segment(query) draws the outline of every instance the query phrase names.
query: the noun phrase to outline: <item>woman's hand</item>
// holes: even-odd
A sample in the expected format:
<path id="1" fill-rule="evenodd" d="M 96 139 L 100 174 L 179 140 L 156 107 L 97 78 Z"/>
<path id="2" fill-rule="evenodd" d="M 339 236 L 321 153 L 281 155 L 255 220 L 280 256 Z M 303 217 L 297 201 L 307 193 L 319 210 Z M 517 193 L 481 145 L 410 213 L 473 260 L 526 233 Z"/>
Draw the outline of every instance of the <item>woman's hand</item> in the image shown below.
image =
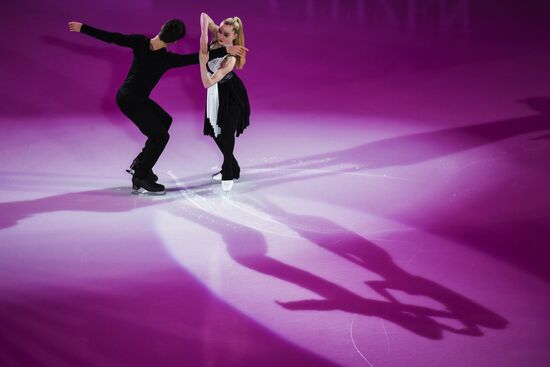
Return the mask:
<path id="1" fill-rule="evenodd" d="M 207 63 L 209 59 L 209 55 L 208 52 L 200 52 L 199 55 L 199 61 L 201 64 L 205 64 Z"/>
<path id="2" fill-rule="evenodd" d="M 70 21 L 72 22 L 68 22 L 68 27 L 71 32 L 80 32 L 83 24 L 79 22 L 78 22 Z"/>

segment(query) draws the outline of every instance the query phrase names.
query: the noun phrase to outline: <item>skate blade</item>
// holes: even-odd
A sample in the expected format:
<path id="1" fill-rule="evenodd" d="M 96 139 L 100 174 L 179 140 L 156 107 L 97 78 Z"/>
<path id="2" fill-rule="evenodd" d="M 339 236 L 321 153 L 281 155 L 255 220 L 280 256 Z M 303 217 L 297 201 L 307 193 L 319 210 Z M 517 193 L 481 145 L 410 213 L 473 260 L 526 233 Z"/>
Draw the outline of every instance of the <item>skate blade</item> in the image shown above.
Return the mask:
<path id="1" fill-rule="evenodd" d="M 161 196 L 166 194 L 166 191 L 154 192 L 145 190 L 144 188 L 140 188 L 138 189 L 133 189 L 132 193 L 136 195 L 151 196 Z"/>
<path id="2" fill-rule="evenodd" d="M 215 182 L 220 183 L 222 181 L 221 174 L 218 178 L 218 175 L 215 175 L 211 177 L 212 181 Z M 233 178 L 234 181 L 238 181 L 240 179 L 238 178 Z"/>

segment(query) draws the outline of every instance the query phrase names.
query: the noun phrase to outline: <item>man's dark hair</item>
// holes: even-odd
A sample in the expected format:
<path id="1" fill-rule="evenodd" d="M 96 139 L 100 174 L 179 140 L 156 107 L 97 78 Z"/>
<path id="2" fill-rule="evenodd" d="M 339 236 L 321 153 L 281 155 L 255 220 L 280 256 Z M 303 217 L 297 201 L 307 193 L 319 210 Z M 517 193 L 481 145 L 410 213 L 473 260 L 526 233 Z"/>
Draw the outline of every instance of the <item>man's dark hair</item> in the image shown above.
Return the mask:
<path id="1" fill-rule="evenodd" d="M 177 19 L 173 19 L 166 22 L 162 27 L 159 36 L 160 40 L 166 43 L 171 43 L 176 41 L 184 37 L 186 33 L 186 29 L 184 24 L 181 20 Z"/>

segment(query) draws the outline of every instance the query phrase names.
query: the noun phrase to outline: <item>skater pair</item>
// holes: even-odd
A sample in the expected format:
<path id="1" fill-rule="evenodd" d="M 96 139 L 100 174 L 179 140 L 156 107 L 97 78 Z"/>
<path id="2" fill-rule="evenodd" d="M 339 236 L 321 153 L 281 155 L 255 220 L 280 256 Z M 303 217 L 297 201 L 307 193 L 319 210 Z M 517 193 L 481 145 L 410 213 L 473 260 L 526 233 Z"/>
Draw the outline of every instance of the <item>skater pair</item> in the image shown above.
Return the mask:
<path id="1" fill-rule="evenodd" d="M 126 78 L 116 95 L 116 101 L 119 108 L 139 129 L 147 138 L 144 146 L 127 171 L 132 173 L 132 186 L 136 191 L 154 194 L 165 194 L 165 187 L 157 182 L 158 178 L 152 170 L 169 140 L 169 129 L 173 118 L 155 102 L 150 97 L 151 92 L 165 72 L 173 68 L 199 64 L 199 53 L 181 55 L 168 51 L 167 46 L 176 42 L 185 36 L 186 30 L 183 21 L 174 19 L 165 23 L 158 34 L 153 38 L 137 34 L 126 35 L 119 33 L 109 32 L 78 22 L 68 22 L 69 31 L 83 33 L 102 41 L 133 49 L 133 61 Z M 232 146 L 225 132 L 233 126 L 243 125 L 229 120 L 228 124 L 217 123 L 220 128 L 224 126 L 222 133 L 212 135 L 224 156 L 221 175 L 224 181 L 239 177 L 239 166 L 232 154 L 234 142 Z M 202 52 L 200 58 L 225 59 L 227 55 L 232 55 L 231 59 L 239 60 L 243 65 L 247 50 L 235 37 L 231 43 L 226 37 L 223 43 L 215 42 L 219 47 L 213 47 L 210 53 Z M 230 38 L 240 30 L 242 35 L 242 23 L 239 19 L 239 28 L 235 30 L 224 27 L 223 35 Z M 221 114 L 227 107 L 224 103 L 219 110 Z M 209 78 L 214 81 L 218 74 L 213 73 Z M 235 117 L 234 107 L 231 107 L 231 117 Z M 223 94 L 226 99 L 232 94 Z M 248 124 L 248 114 L 246 114 L 246 124 Z M 217 84 L 221 80 L 217 80 L 212 84 Z M 224 189 L 229 187 L 226 181 Z M 234 160 L 228 164 L 230 157 Z M 226 24 L 222 22 L 220 29 Z M 223 75 L 229 75 L 230 70 Z M 215 28 L 210 24 L 211 30 Z"/>

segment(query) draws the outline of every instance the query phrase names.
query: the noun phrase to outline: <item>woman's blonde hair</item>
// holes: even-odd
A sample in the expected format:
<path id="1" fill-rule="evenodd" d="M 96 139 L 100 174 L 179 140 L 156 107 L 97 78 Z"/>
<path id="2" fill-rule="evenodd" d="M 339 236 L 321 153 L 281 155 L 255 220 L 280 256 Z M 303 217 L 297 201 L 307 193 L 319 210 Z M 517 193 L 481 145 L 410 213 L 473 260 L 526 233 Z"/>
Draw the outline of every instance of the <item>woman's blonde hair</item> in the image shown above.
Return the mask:
<path id="1" fill-rule="evenodd" d="M 237 36 L 233 42 L 234 45 L 243 46 L 244 48 L 245 44 L 243 25 L 242 20 L 238 17 L 231 17 L 233 18 L 228 18 L 223 21 L 224 24 L 232 26 L 233 30 Z M 242 69 L 246 61 L 244 57 L 237 56 L 236 65 L 237 69 Z"/>

